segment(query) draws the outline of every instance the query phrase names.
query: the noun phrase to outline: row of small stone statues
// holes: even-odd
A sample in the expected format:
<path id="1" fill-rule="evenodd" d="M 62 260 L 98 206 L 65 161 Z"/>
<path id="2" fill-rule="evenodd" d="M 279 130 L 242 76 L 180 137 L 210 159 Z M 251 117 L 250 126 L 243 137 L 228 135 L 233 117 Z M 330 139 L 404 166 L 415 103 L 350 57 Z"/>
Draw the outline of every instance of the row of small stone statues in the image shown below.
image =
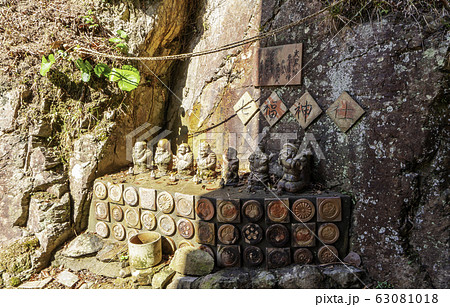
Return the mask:
<path id="1" fill-rule="evenodd" d="M 194 156 L 189 145 L 185 143 L 179 145 L 177 151 L 177 155 L 172 154 L 170 143 L 167 139 L 161 139 L 158 143 L 153 159 L 153 154 L 151 150 L 147 148 L 146 142 L 140 141 L 136 142 L 133 151 L 133 174 L 140 174 L 152 168 L 152 159 L 158 170 L 160 176 L 166 176 L 175 169 L 180 177 L 194 176 L 194 181 L 213 179 L 217 178 L 219 174 L 216 171 L 216 166 L 217 158 L 215 154 L 208 143 L 202 142 L 199 147 L 198 157 L 196 161 L 196 171 L 194 171 Z M 312 155 L 311 150 L 306 150 L 299 152 L 298 148 L 292 143 L 284 144 L 279 156 L 278 162 L 282 169 L 283 175 L 276 185 L 279 193 L 285 191 L 294 193 L 299 192 L 307 187 L 310 183 L 310 166 Z M 250 172 L 247 182 L 249 192 L 258 189 L 268 189 L 270 180 L 269 171 L 269 164 L 270 160 L 269 156 L 266 152 L 264 142 L 260 142 L 256 151 L 251 154 L 249 158 Z M 233 186 L 239 184 L 239 160 L 237 157 L 237 151 L 231 147 L 223 154 L 223 159 L 221 175 L 221 186 Z M 153 170 L 151 175 L 155 176 Z"/>

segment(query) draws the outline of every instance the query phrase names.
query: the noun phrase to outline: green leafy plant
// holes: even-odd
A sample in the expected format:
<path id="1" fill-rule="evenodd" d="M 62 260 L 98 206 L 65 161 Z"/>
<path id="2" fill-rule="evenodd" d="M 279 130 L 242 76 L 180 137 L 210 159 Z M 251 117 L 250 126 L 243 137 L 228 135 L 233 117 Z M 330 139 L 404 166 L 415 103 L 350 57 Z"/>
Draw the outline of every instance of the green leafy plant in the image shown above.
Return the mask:
<path id="1" fill-rule="evenodd" d="M 92 11 L 90 10 L 88 10 L 87 15 L 85 15 L 81 17 L 83 22 L 89 25 L 89 29 L 97 28 L 100 25 L 95 22 L 95 18 Z"/>
<path id="2" fill-rule="evenodd" d="M 128 46 L 126 42 L 128 39 L 128 35 L 125 31 L 121 30 L 118 30 L 116 31 L 117 37 L 113 37 L 109 39 L 110 42 L 115 44 L 115 47 L 121 51 L 121 52 L 126 53 L 128 52 Z"/>
<path id="3" fill-rule="evenodd" d="M 56 61 L 55 58 L 53 54 L 50 54 L 48 57 L 48 61 L 44 55 L 42 58 L 41 66 L 40 70 L 40 74 L 43 76 L 47 76 L 46 75 L 52 66 Z"/>
<path id="4" fill-rule="evenodd" d="M 94 72 L 99 78 L 103 76 L 104 76 L 108 78 L 111 72 L 111 68 L 107 65 L 103 63 L 99 63 L 95 66 L 94 71 Z"/>
<path id="5" fill-rule="evenodd" d="M 127 261 L 129 258 L 129 256 L 127 255 L 121 255 L 119 258 L 120 261 L 123 262 Z"/>
<path id="6" fill-rule="evenodd" d="M 118 87 L 123 90 L 128 91 L 135 89 L 138 85 L 140 81 L 140 75 L 138 70 L 134 67 L 130 65 L 123 65 L 121 69 L 113 68 L 109 76 L 109 80 L 114 82 L 118 82 Z"/>
<path id="7" fill-rule="evenodd" d="M 81 78 L 83 82 L 89 82 L 89 81 L 91 77 L 91 73 L 93 69 L 90 63 L 86 60 L 85 59 L 84 63 L 82 59 L 78 59 L 75 63 L 77 67 L 81 70 L 82 73 Z"/>

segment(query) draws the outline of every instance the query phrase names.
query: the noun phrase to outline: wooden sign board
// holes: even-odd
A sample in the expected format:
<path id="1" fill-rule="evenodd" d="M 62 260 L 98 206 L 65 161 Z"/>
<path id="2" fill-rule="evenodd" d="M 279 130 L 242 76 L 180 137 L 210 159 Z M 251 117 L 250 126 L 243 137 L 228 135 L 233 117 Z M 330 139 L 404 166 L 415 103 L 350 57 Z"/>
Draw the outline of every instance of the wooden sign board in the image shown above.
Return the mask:
<path id="1" fill-rule="evenodd" d="M 301 85 L 302 53 L 302 43 L 298 44 L 294 44 L 263 48 L 258 49 L 257 58 L 257 67 L 255 79 L 256 86 L 290 85 Z"/>

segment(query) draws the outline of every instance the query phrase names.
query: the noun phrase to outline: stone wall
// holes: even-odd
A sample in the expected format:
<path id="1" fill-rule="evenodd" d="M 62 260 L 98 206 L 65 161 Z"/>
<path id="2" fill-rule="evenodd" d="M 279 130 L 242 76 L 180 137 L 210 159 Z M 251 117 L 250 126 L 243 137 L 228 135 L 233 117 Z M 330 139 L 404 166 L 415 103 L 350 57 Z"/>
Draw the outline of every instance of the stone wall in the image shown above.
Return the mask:
<path id="1" fill-rule="evenodd" d="M 351 249 L 361 255 L 364 265 L 375 280 L 388 282 L 403 287 L 448 287 L 448 222 L 445 204 L 448 199 L 448 181 L 445 170 L 448 166 L 448 89 L 448 50 L 449 36 L 440 20 L 435 20 L 423 25 L 415 23 L 413 19 L 390 15 L 385 18 L 345 28 L 335 36 L 331 33 L 325 16 L 261 41 L 259 46 L 264 47 L 303 42 L 303 78 L 301 86 L 254 88 L 252 80 L 254 52 L 247 46 L 186 61 L 179 66 L 174 76 L 176 96 L 171 97 L 170 114 L 181 114 L 181 119 L 169 117 L 171 130 L 195 132 L 215 125 L 234 114 L 233 106 L 246 90 L 262 102 L 277 88 L 288 109 L 307 89 L 324 112 L 306 131 L 314 135 L 325 158 L 320 161 L 316 151 L 314 182 L 323 184 L 324 188 L 351 194 L 355 202 L 351 242 Z M 207 1 L 196 27 L 202 29 L 192 42 L 188 51 L 196 51 L 245 38 L 260 28 L 274 29 L 312 13 L 321 8 L 319 1 L 288 1 L 262 0 L 254 3 L 250 1 Z M 211 139 L 219 154 L 222 146 L 221 133 L 225 133 L 222 149 L 230 143 L 226 134 L 235 132 L 238 136 L 237 149 L 245 167 L 246 150 L 255 146 L 256 134 L 269 125 L 259 112 L 245 127 L 237 117 L 231 118 L 228 122 L 189 140 L 195 145 L 201 139 Z M 367 113 L 346 133 L 341 132 L 324 111 L 346 90 Z M 288 112 L 270 131 L 296 133 L 299 140 L 303 139 L 305 132 Z M 269 150 L 276 155 L 282 144 L 275 140 Z"/>

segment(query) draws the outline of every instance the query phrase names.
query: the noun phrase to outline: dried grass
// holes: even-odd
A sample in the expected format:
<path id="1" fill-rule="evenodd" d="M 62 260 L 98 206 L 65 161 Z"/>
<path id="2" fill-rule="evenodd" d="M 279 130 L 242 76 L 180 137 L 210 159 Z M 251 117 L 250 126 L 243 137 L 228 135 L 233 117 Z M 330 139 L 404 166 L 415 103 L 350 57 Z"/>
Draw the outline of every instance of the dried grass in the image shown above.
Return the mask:
<path id="1" fill-rule="evenodd" d="M 407 18 L 411 18 L 416 22 L 422 22 L 427 23 L 426 16 L 431 16 L 437 18 L 448 14 L 447 8 L 448 4 L 447 0 L 347 0 L 329 10 L 329 14 L 325 17 L 331 31 L 335 32 L 339 30 L 345 25 L 350 25 L 370 21 L 378 21 L 384 16 L 393 13 Z M 324 5 L 331 5 L 335 0 L 322 0 Z"/>
<path id="2" fill-rule="evenodd" d="M 83 46 L 107 53 L 113 53 L 112 46 L 107 42 L 107 38 L 113 35 L 100 25 L 91 29 L 83 16 L 87 15 L 88 8 L 82 6 L 75 1 L 51 0 L 12 0 L 4 1 L 0 0 L 0 85 L 11 84 L 12 79 L 17 83 L 31 86 L 35 78 L 38 74 L 42 57 L 58 50 L 72 50 L 77 45 Z"/>

